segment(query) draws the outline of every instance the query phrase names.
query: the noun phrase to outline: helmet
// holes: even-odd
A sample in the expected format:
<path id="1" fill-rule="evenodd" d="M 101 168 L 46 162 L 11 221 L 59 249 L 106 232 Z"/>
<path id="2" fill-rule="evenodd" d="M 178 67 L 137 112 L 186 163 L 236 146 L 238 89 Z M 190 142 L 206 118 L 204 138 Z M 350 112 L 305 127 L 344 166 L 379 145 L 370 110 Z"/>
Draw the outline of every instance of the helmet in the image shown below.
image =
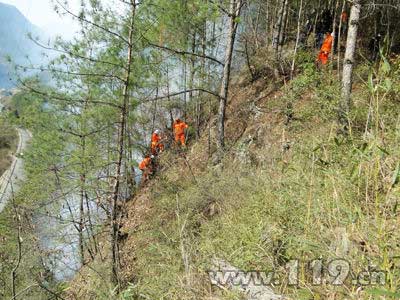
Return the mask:
<path id="1" fill-rule="evenodd" d="M 159 134 L 160 132 L 161 131 L 157 129 L 153 132 L 156 134 Z"/>

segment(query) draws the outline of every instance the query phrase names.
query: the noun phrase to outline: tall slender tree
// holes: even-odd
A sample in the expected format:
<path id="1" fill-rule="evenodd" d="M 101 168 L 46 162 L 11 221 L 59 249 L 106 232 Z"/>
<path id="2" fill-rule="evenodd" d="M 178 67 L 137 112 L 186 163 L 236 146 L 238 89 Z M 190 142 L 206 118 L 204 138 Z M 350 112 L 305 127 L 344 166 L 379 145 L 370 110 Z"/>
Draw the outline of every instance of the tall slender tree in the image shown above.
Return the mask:
<path id="1" fill-rule="evenodd" d="M 131 13 L 129 21 L 128 46 L 126 64 L 126 74 L 124 80 L 123 90 L 122 95 L 123 99 L 121 109 L 119 122 L 118 141 L 118 151 L 114 182 L 112 189 L 111 204 L 111 238 L 112 260 L 112 273 L 111 280 L 114 285 L 119 284 L 119 277 L 118 273 L 119 265 L 119 254 L 118 239 L 119 225 L 118 220 L 119 216 L 118 205 L 119 195 L 121 183 L 125 144 L 126 126 L 130 95 L 131 79 L 131 75 L 133 60 L 133 42 L 136 7 L 136 0 L 130 0 L 131 9 Z"/>
<path id="2" fill-rule="evenodd" d="M 230 0 L 229 12 L 228 16 L 229 20 L 224 60 L 224 65 L 222 81 L 219 97 L 218 127 L 217 147 L 220 154 L 224 151 L 225 141 L 225 120 L 227 100 L 229 92 L 229 86 L 230 82 L 232 61 L 234 48 L 238 26 L 239 24 L 238 19 L 240 16 L 242 8 L 244 4 L 244 0 Z"/>
<path id="3" fill-rule="evenodd" d="M 355 56 L 357 39 L 360 16 L 361 8 L 361 0 L 354 0 L 351 9 L 349 20 L 349 27 L 347 37 L 346 48 L 344 60 L 343 65 L 342 88 L 341 93 L 341 104 L 339 110 L 339 121 L 344 130 L 347 131 L 349 127 L 349 121 L 348 119 L 351 107 L 351 100 L 352 84 L 353 70 L 355 62 Z"/>

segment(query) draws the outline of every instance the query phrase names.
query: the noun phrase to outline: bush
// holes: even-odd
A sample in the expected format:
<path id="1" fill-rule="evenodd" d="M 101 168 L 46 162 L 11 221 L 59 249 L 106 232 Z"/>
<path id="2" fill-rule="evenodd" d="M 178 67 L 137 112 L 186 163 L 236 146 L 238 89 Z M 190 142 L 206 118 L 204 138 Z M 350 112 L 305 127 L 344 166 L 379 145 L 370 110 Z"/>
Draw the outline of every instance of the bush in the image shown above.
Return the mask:
<path id="1" fill-rule="evenodd" d="M 7 170 L 11 163 L 11 153 L 16 151 L 17 138 L 16 130 L 4 120 L 0 118 L 0 175 L 4 173 L 5 170 Z"/>
<path id="2" fill-rule="evenodd" d="M 312 67 L 305 65 L 305 74 L 297 77 L 286 90 L 284 99 L 291 103 L 295 119 L 288 127 L 287 135 L 293 143 L 286 158 L 281 157 L 279 143 L 273 144 L 266 155 L 271 163 L 250 168 L 235 162 L 230 158 L 224 169 L 210 169 L 204 174 L 197 176 L 197 183 L 180 177 L 166 175 L 158 184 L 159 188 L 152 194 L 152 216 L 146 230 L 135 234 L 135 242 L 142 246 L 136 250 L 135 269 L 138 283 L 129 289 L 140 299 L 204 299 L 216 293 L 223 299 L 240 299 L 229 292 L 211 288 L 206 274 L 211 267 L 212 257 L 223 259 L 243 270 L 274 270 L 287 279 L 286 263 L 292 259 L 299 259 L 302 264 L 317 258 L 323 258 L 325 267 L 329 260 L 339 258 L 349 260 L 353 274 L 376 269 L 386 272 L 388 279 L 386 286 L 380 290 L 394 294 L 399 282 L 399 271 L 394 266 L 400 237 L 397 228 L 398 216 L 399 168 L 400 146 L 399 142 L 397 93 L 393 90 L 399 85 L 393 82 L 392 90 L 382 93 L 385 80 L 375 79 L 381 84 L 374 96 L 362 86 L 356 86 L 354 92 L 353 125 L 364 124 L 368 134 L 360 130 L 353 130 L 350 138 L 338 137 L 335 133 L 337 115 L 336 109 L 339 98 L 339 85 L 330 83 Z M 289 287 L 283 284 L 274 288 L 276 292 L 290 295 L 293 299 L 336 298 L 372 299 L 368 291 L 358 292 L 352 282 L 346 281 L 344 286 L 334 287 L 328 284 L 313 286 L 306 269 L 301 269 L 301 284 L 297 287 Z M 378 110 L 370 102 L 370 96 L 379 103 Z M 164 188 L 177 185 L 179 189 Z"/>

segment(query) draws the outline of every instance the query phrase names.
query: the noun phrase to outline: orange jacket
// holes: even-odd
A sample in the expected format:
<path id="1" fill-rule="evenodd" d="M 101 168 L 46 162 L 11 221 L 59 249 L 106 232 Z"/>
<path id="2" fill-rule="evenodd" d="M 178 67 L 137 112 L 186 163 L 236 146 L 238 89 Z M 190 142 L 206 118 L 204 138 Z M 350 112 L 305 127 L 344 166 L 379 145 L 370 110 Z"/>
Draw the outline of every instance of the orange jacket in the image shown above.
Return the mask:
<path id="1" fill-rule="evenodd" d="M 144 170 L 149 167 L 149 166 L 151 162 L 151 158 L 149 157 L 144 158 L 143 160 L 139 165 L 139 169 L 143 171 Z"/>
<path id="2" fill-rule="evenodd" d="M 185 122 L 182 121 L 180 122 L 175 121 L 173 125 L 175 135 L 182 135 L 184 134 L 184 130 L 189 127 L 188 126 Z"/>
<path id="3" fill-rule="evenodd" d="M 328 34 L 325 39 L 323 43 L 321 48 L 321 52 L 325 52 L 330 53 L 332 49 L 333 38 L 331 34 Z"/>
<path id="4" fill-rule="evenodd" d="M 161 141 L 161 136 L 159 134 L 153 133 L 152 135 L 151 142 L 156 144 Z"/>

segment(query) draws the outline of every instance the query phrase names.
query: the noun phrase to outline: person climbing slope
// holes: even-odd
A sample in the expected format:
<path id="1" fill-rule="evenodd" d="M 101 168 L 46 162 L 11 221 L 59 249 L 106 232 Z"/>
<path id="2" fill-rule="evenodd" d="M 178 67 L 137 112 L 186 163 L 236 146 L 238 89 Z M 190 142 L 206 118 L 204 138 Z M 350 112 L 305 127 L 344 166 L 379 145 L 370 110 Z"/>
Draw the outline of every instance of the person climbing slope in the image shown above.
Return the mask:
<path id="1" fill-rule="evenodd" d="M 156 156 L 164 150 L 164 145 L 165 144 L 161 143 L 162 138 L 159 130 L 155 130 L 153 134 L 152 133 L 151 144 L 151 151 L 152 155 Z"/>
<path id="2" fill-rule="evenodd" d="M 317 60 L 318 61 L 323 65 L 326 65 L 328 62 L 330 52 L 331 53 L 334 35 L 327 31 L 325 39 L 321 47 Z"/>
<path id="3" fill-rule="evenodd" d="M 144 159 L 140 162 L 139 167 L 139 168 L 142 172 L 142 184 L 148 181 L 149 179 L 149 177 L 152 173 L 152 159 L 155 157 L 152 155 L 146 155 Z"/>
<path id="4" fill-rule="evenodd" d="M 185 129 L 189 128 L 188 127 L 188 125 L 184 122 L 178 118 L 175 121 L 173 124 L 173 128 L 175 137 L 175 142 L 179 145 L 180 142 L 181 146 L 186 146 Z"/>

